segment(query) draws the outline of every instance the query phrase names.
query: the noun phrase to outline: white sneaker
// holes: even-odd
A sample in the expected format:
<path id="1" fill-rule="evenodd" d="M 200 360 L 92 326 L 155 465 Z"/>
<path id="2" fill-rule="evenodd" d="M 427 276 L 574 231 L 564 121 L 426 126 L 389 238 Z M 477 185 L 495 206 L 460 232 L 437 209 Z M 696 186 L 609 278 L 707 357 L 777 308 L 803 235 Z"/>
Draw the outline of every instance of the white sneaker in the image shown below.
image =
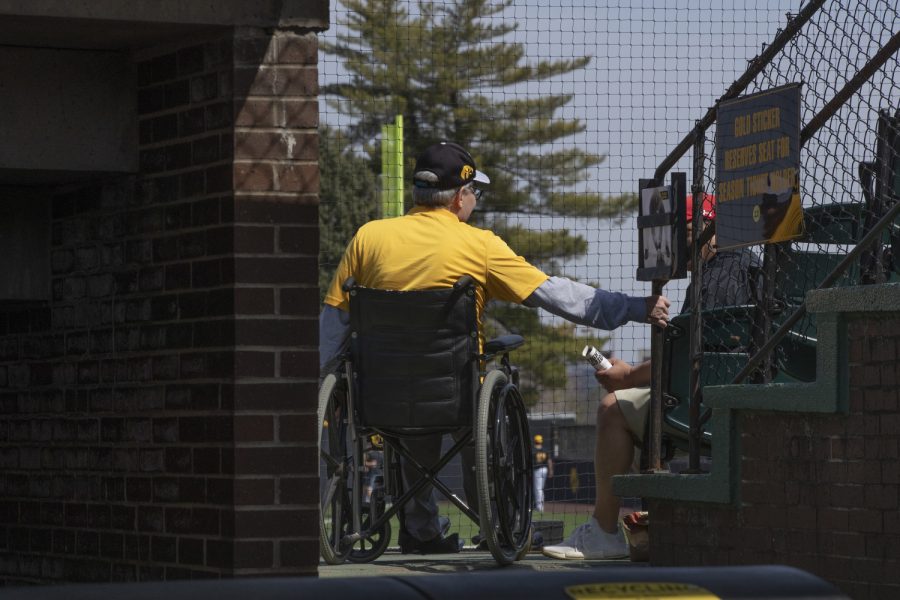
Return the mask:
<path id="1" fill-rule="evenodd" d="M 594 516 L 588 522 L 576 528 L 571 535 L 559 545 L 545 546 L 542 550 L 543 554 L 549 557 L 567 560 L 592 560 L 625 558 L 629 556 L 628 545 L 620 528 L 615 534 L 608 533 L 601 529 Z"/>

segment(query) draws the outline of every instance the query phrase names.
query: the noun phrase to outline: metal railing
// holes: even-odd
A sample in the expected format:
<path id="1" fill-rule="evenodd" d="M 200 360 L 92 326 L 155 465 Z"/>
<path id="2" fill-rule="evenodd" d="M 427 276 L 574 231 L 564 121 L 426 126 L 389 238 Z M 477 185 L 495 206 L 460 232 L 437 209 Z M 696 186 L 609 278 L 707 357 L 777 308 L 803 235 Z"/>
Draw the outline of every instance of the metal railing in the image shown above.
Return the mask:
<path id="1" fill-rule="evenodd" d="M 818 15 L 826 25 L 816 25 L 817 30 L 823 30 L 839 20 L 829 13 L 853 12 L 842 5 L 825 7 L 825 1 L 808 3 L 795 17 L 788 15 L 788 22 L 761 54 L 751 61 L 745 73 L 736 80 L 695 126 L 657 167 L 654 177 L 658 183 L 688 151 L 693 147 L 693 178 L 694 214 L 699 214 L 704 179 L 713 180 L 707 170 L 706 134 L 716 123 L 716 113 L 720 104 L 746 92 L 754 82 L 758 87 L 777 78 L 765 73 L 783 59 L 788 48 L 796 51 L 797 41 Z M 766 244 L 763 254 L 763 290 L 756 320 L 763 335 L 755 340 L 747 361 L 737 374 L 729 374 L 729 382 L 737 384 L 752 378 L 758 382 L 770 381 L 774 368 L 773 352 L 807 315 L 805 299 L 797 304 L 778 302 L 778 282 L 783 263 L 779 253 L 786 243 Z M 889 61 L 896 62 L 900 41 L 900 30 L 896 30 L 803 125 L 800 136 L 801 149 L 816 137 L 853 99 L 861 97 L 864 86 L 872 87 L 872 78 L 881 72 L 884 83 L 880 87 L 880 97 L 873 101 L 900 99 L 900 89 L 893 79 L 895 69 L 885 68 Z M 861 208 L 867 218 L 865 232 L 822 279 L 803 281 L 806 291 L 834 286 L 869 253 L 877 258 L 867 262 L 882 275 L 859 278 L 864 281 L 884 281 L 880 247 L 884 232 L 900 214 L 900 202 L 890 198 L 887 177 L 883 176 L 880 186 L 880 197 Z M 690 427 L 688 436 L 689 472 L 700 473 L 703 427 L 710 417 L 712 409 L 701 410 L 702 402 L 701 374 L 704 351 L 703 328 L 703 310 L 699 285 L 695 285 L 690 320 Z M 662 377 L 663 332 L 655 332 L 652 338 L 652 358 L 655 363 L 651 415 L 662 412 L 663 398 L 655 379 Z M 699 251 L 715 234 L 715 222 L 701 232 L 695 227 L 692 251 L 692 281 L 700 283 L 703 266 Z M 651 471 L 660 469 L 662 444 L 658 438 L 649 441 L 649 467 Z M 883 137 L 894 139 L 897 133 L 878 131 L 875 146 L 892 148 Z M 845 63 L 852 60 L 843 49 L 852 45 L 838 42 L 834 45 L 843 52 L 838 55 Z M 815 81 L 805 87 L 817 100 L 822 97 Z M 838 128 L 851 129 L 848 115 L 841 115 Z M 871 112 L 873 99 L 867 98 L 860 102 Z M 891 166 L 883 164 L 873 170 L 890 173 Z M 831 204 L 843 205 L 842 198 L 831 197 Z M 780 325 L 773 331 L 773 317 L 777 315 Z M 870 115 L 851 113 L 861 121 Z M 891 27 L 890 19 L 881 19 L 884 27 Z M 875 160 L 891 160 L 890 153 Z M 863 17 L 878 12 L 870 9 Z M 823 200 L 817 206 L 829 206 Z M 651 426 L 651 433 L 661 431 Z"/>

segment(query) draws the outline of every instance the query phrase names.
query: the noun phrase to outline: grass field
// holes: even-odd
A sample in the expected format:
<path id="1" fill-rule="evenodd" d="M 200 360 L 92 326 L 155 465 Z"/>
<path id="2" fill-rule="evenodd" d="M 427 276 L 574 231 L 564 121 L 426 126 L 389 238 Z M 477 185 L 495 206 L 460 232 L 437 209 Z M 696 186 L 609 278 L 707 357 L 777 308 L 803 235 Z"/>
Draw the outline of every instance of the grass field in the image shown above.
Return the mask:
<path id="1" fill-rule="evenodd" d="M 534 521 L 563 521 L 563 537 L 568 536 L 575 527 L 586 521 L 592 510 L 591 505 L 568 503 L 546 503 L 544 512 L 540 513 L 535 511 L 532 517 Z M 461 512 L 457 507 L 448 501 L 439 502 L 439 514 L 447 516 L 451 519 L 449 534 L 458 533 L 467 546 L 471 546 L 471 539 L 478 531 L 478 526 Z M 390 547 L 398 547 L 397 537 L 399 530 L 399 523 L 396 517 L 391 520 L 392 533 Z"/>

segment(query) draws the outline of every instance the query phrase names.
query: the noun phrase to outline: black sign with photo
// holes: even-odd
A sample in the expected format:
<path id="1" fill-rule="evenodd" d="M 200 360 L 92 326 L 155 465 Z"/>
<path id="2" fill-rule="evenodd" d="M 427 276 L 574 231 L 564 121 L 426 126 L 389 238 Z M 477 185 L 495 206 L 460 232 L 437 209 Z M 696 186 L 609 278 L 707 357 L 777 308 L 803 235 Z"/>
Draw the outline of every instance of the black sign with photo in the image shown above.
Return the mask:
<path id="1" fill-rule="evenodd" d="M 661 281 L 686 277 L 686 244 L 685 213 L 686 173 L 672 173 L 671 186 L 655 186 L 652 181 L 642 179 L 639 183 L 639 215 L 638 219 L 639 239 L 639 267 L 635 278 L 640 281 Z"/>

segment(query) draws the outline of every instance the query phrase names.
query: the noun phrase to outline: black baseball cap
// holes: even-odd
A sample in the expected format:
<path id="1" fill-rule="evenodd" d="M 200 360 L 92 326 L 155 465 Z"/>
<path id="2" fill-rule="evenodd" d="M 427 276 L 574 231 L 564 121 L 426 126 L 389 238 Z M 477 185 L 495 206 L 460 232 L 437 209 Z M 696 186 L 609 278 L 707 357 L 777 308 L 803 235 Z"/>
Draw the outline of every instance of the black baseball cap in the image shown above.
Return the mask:
<path id="1" fill-rule="evenodd" d="M 426 172 L 432 173 L 437 177 L 437 181 L 431 181 L 415 178 L 413 183 L 417 187 L 430 188 L 444 190 L 460 187 L 473 182 L 482 186 L 490 184 L 490 179 L 483 173 L 477 170 L 474 159 L 466 150 L 456 143 L 446 141 L 442 141 L 426 148 L 418 158 L 413 173 Z"/>

